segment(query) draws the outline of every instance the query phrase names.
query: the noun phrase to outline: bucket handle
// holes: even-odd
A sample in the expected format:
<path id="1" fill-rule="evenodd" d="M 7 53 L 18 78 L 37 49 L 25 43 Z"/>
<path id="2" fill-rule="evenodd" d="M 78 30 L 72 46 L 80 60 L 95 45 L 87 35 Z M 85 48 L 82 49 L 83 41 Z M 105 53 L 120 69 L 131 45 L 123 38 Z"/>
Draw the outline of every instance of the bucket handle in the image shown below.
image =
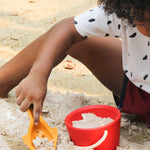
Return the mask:
<path id="1" fill-rule="evenodd" d="M 86 149 L 84 148 L 88 149 L 92 149 L 97 147 L 102 143 L 103 143 L 106 138 L 108 134 L 108 132 L 109 131 L 105 130 L 103 135 L 101 139 L 96 142 L 95 144 L 88 146 L 76 146 L 81 149 Z"/>

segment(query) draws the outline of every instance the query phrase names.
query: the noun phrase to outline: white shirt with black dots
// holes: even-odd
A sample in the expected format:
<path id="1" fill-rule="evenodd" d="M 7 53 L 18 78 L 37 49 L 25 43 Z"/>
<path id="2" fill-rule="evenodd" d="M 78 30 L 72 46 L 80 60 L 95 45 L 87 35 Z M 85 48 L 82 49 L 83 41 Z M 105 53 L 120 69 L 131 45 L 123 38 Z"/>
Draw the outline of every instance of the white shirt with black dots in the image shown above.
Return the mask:
<path id="1" fill-rule="evenodd" d="M 133 84 L 147 92 L 150 93 L 150 37 L 145 36 L 141 33 L 138 30 L 135 26 L 131 25 L 129 25 L 124 21 L 118 18 L 117 17 L 115 13 L 108 15 L 104 12 L 103 6 L 102 5 L 91 9 L 86 12 L 75 17 L 74 20 L 75 27 L 79 34 L 85 37 L 100 36 L 109 36 L 109 35 L 122 39 L 122 46 L 123 54 L 122 52 L 123 58 L 123 68 L 126 75 Z"/>

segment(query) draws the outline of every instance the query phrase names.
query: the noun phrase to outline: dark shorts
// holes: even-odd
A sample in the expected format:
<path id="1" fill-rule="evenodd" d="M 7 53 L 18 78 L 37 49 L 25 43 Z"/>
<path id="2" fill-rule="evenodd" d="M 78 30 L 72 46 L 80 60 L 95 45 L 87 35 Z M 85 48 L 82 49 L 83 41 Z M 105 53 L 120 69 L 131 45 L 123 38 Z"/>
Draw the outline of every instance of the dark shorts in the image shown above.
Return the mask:
<path id="1" fill-rule="evenodd" d="M 121 96 L 119 99 L 115 94 L 114 97 L 115 101 L 117 106 L 118 106 L 118 109 L 122 112 L 128 113 L 135 114 L 140 117 L 140 119 L 144 121 L 149 128 L 150 126 L 150 94 L 137 87 L 125 76 L 124 79 L 122 91 Z"/>

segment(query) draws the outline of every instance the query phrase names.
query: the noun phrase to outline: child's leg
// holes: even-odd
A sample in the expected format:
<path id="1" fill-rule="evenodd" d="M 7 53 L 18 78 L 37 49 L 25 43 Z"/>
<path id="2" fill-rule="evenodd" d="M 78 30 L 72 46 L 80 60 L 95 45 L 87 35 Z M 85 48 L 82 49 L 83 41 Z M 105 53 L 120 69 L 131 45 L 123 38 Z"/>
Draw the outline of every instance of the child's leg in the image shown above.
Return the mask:
<path id="1" fill-rule="evenodd" d="M 101 82 L 112 91 L 116 93 L 114 94 L 120 95 L 121 92 L 124 75 L 122 67 L 122 43 L 119 39 L 111 37 L 107 38 L 101 37 L 96 37 L 94 38 L 90 38 L 80 43 L 76 44 L 72 47 L 71 48 L 68 53 L 69 54 L 73 57 L 79 60 L 88 67 L 91 71 L 97 78 L 100 82 Z"/>

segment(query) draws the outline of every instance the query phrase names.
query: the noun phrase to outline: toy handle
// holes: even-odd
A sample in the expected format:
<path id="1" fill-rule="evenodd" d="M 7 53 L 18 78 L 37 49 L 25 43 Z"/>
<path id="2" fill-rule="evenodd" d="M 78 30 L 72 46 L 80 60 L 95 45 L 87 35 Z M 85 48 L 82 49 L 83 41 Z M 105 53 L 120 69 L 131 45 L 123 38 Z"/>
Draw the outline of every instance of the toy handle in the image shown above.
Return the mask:
<path id="1" fill-rule="evenodd" d="M 106 138 L 108 134 L 108 132 L 109 131 L 105 130 L 103 135 L 101 139 L 96 142 L 95 144 L 88 146 L 78 146 L 78 148 L 85 149 L 85 148 L 90 149 L 96 148 L 97 147 L 102 143 L 103 143 Z"/>

